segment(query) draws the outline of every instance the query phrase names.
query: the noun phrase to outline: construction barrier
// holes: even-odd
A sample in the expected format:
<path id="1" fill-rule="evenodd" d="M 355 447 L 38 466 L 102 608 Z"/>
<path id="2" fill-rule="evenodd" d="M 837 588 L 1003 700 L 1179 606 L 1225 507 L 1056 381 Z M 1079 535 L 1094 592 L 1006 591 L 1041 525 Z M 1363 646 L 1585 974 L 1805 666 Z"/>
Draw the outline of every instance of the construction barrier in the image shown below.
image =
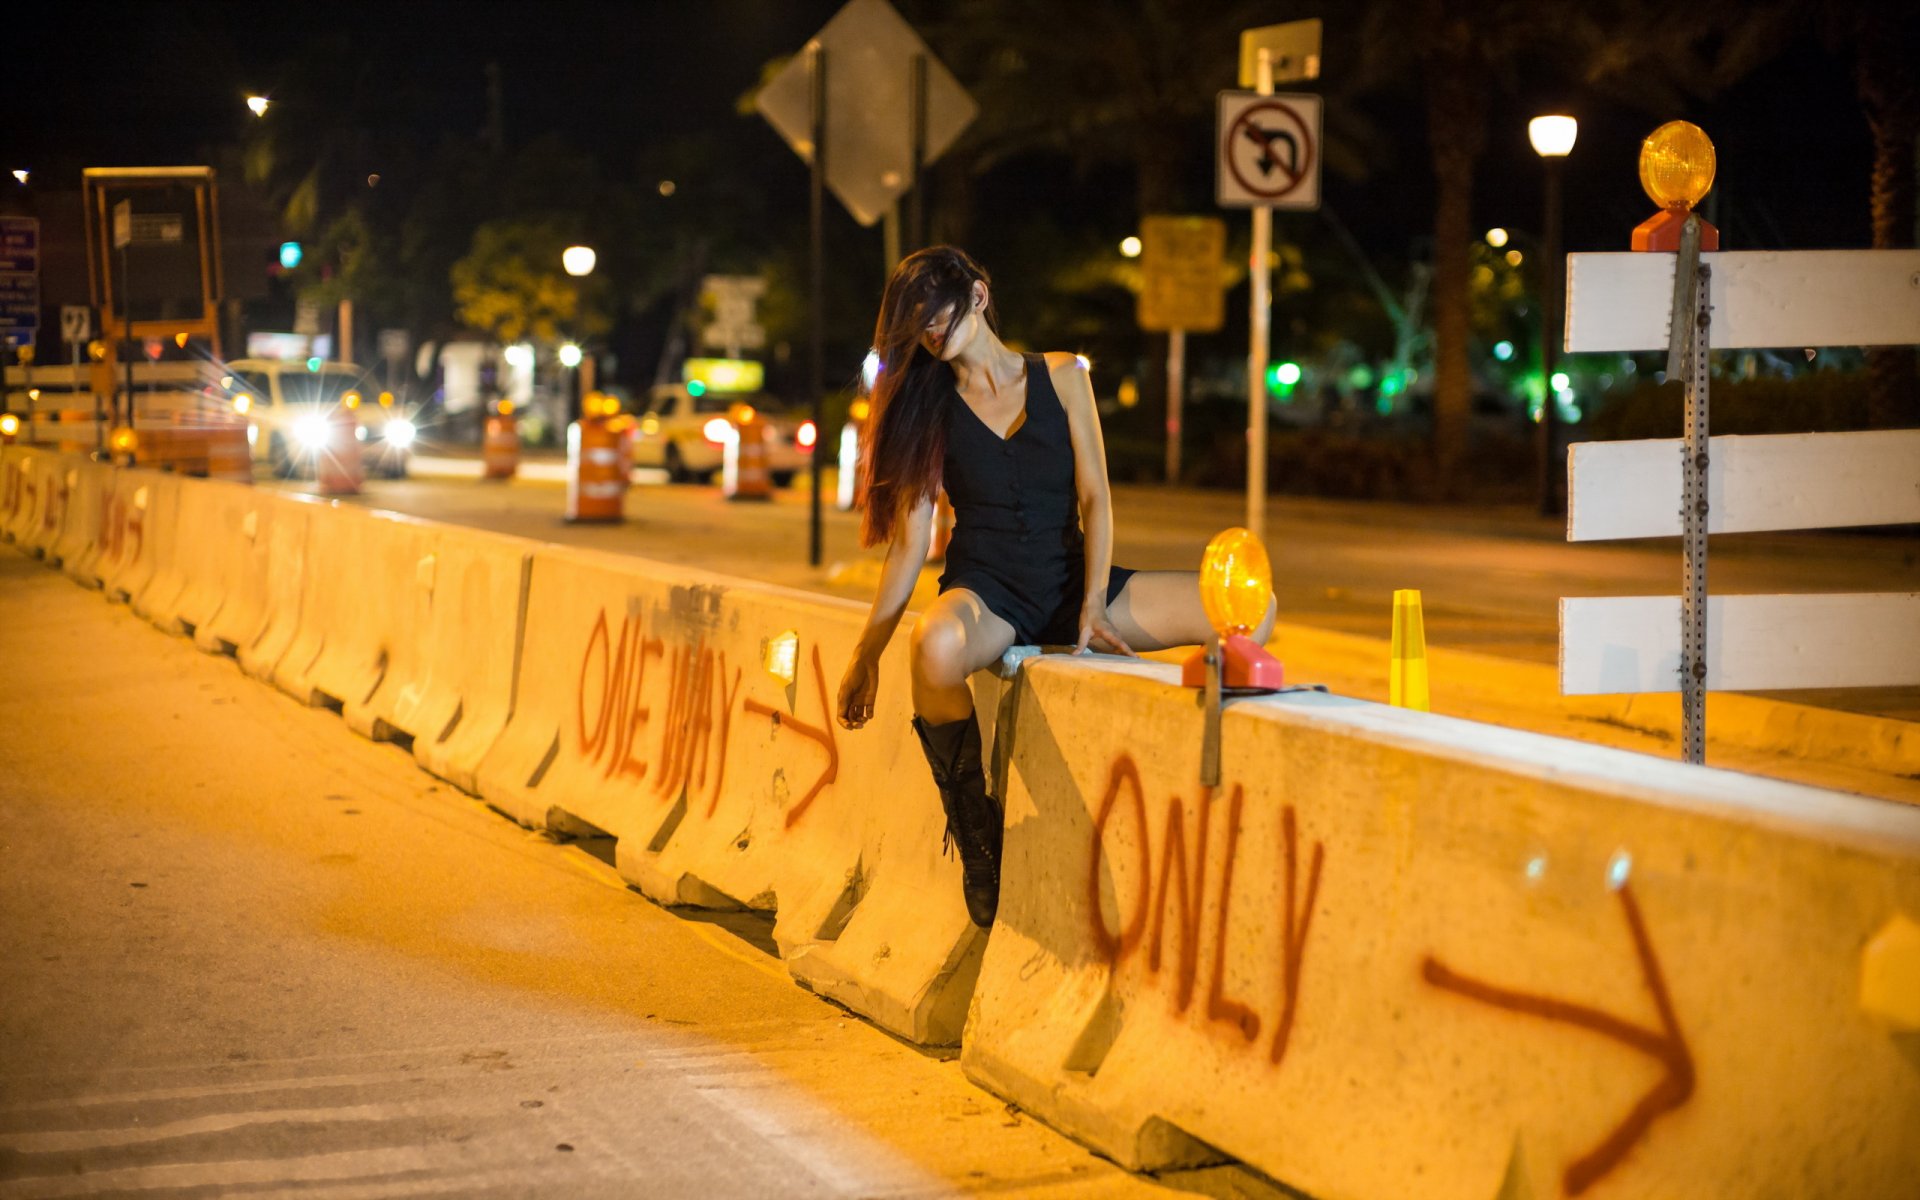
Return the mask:
<path id="1" fill-rule="evenodd" d="M 941 809 L 907 726 L 906 629 L 883 656 L 880 712 L 857 734 L 833 724 L 833 685 L 865 617 L 860 605 L 634 559 L 527 543 L 239 487 L 124 470 L 113 477 L 89 552 L 102 570 L 131 556 L 151 577 L 129 590 L 256 674 L 334 699 L 364 733 L 443 748 L 445 774 L 530 826 L 613 835 L 620 874 L 660 902 L 774 909 L 776 942 L 795 979 L 917 1042 L 952 1041 L 972 1000 L 962 1064 L 970 1077 L 1128 1166 L 1146 1169 L 1233 1156 L 1306 1193 L 1328 1197 L 1715 1194 L 1897 1195 L 1919 1175 L 1920 810 L 1311 692 L 1235 702 L 1221 721 L 1221 785 L 1198 784 L 1206 720 L 1172 665 L 1051 657 L 973 681 L 1008 822 L 1000 917 L 989 940 L 967 924 L 955 862 L 940 857 Z M 0 524 L 63 536 L 69 495 L 96 487 L 76 459 L 10 448 L 0 455 Z M 143 520 L 110 546 L 121 500 Z"/>
<path id="2" fill-rule="evenodd" d="M 1050 660 L 1027 665 L 1013 719 L 1003 889 L 962 1057 L 968 1077 L 1134 1170 L 1233 1156 L 1313 1196 L 1901 1195 L 1920 1177 L 1920 1078 L 1912 1048 L 1920 1029 L 1920 809 L 1310 692 L 1235 703 L 1222 719 L 1220 787 L 1199 785 L 1205 717 L 1169 666 Z"/>
<path id="3" fill-rule="evenodd" d="M 8 443 L 0 446 L 0 540 L 13 543 L 19 534 L 15 526 L 25 520 L 24 513 L 30 506 L 27 488 L 34 451 Z"/>
<path id="4" fill-rule="evenodd" d="M 194 629 L 194 643 L 206 652 L 241 657 L 243 649 L 250 654 L 278 620 L 290 624 L 297 616 L 297 578 L 285 579 L 284 572 L 298 564 L 303 551 L 307 506 L 288 504 L 281 495 L 247 488 L 224 486 L 188 489 L 219 500 L 213 511 L 213 536 L 221 549 L 212 587 L 218 587 L 222 597 L 219 607 Z M 283 536 L 276 536 L 275 530 L 284 523 L 288 528 Z"/>
<path id="5" fill-rule="evenodd" d="M 69 489 L 66 477 L 69 466 L 78 463 L 78 458 L 45 451 L 21 450 L 23 466 L 21 506 L 13 527 L 15 541 L 30 555 L 43 558 L 48 556 L 62 529 Z"/>
<path id="6" fill-rule="evenodd" d="M 774 936 L 794 977 L 916 1042 L 952 1042 L 960 1031 L 980 941 L 961 903 L 957 862 L 941 858 L 943 816 L 919 749 L 910 736 L 905 629 L 885 657 L 881 707 L 870 730 L 852 734 L 836 726 L 830 707 L 840 671 L 864 622 L 864 609 L 856 604 L 618 556 L 542 545 L 533 555 L 514 715 L 478 771 L 478 791 L 490 804 L 529 826 L 613 835 L 622 876 L 660 903 L 776 910 Z"/>
<path id="7" fill-rule="evenodd" d="M 101 578 L 93 563 L 98 554 L 98 537 L 114 482 L 115 472 L 110 465 L 95 463 L 80 455 L 61 455 L 62 467 L 68 495 L 66 516 L 59 535 L 49 549 L 48 559 L 58 563 L 65 574 L 84 586 L 99 587 Z"/>
<path id="8" fill-rule="evenodd" d="M 424 675 L 397 695 L 392 725 L 413 731 L 413 754 L 423 768 L 467 792 L 478 794 L 477 770 L 513 714 L 534 542 L 442 525 L 435 529 L 430 596 L 431 611 L 420 633 Z"/>
<path id="9" fill-rule="evenodd" d="M 108 601 L 129 601 L 148 587 L 159 569 L 161 547 L 171 542 L 172 524 L 181 491 L 175 480 L 150 472 L 118 472 L 99 529 L 101 586 Z"/>
<path id="10" fill-rule="evenodd" d="M 159 521 L 160 542 L 184 586 L 171 598 L 164 629 L 200 640 L 199 631 L 211 624 L 229 601 L 235 582 L 233 548 L 240 535 L 240 516 L 251 504 L 251 486 L 225 481 L 208 481 L 206 486 L 185 483 L 167 475 L 156 486 L 161 494 L 177 497 L 169 508 L 178 513 L 173 522 Z M 142 604 L 155 622 L 159 604 L 143 595 Z"/>
<path id="11" fill-rule="evenodd" d="M 276 665 L 298 633 L 305 584 L 308 530 L 318 507 L 275 494 L 261 497 L 266 501 L 254 510 L 254 526 L 249 534 L 253 545 L 247 557 L 235 638 L 231 638 L 240 667 L 248 676 L 272 682 Z"/>

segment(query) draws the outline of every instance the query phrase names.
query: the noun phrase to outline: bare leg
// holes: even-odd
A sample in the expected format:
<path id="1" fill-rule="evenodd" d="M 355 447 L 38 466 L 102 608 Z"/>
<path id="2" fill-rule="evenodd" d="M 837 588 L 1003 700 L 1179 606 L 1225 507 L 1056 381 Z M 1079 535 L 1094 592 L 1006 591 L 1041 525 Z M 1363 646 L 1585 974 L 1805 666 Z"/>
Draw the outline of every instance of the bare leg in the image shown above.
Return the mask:
<path id="1" fill-rule="evenodd" d="M 975 593 L 963 588 L 945 592 L 920 615 L 912 634 L 912 696 L 914 711 L 927 723 L 937 725 L 967 719 L 973 714 L 972 694 L 967 684 L 968 675 L 997 661 L 1014 642 L 1015 632 L 1006 621 L 992 613 Z"/>
<path id="2" fill-rule="evenodd" d="M 1128 645 L 1137 652 L 1204 643 L 1213 633 L 1200 598 L 1198 573 L 1180 571 L 1145 571 L 1134 574 L 1108 609 L 1109 616 Z M 1271 632 L 1276 609 L 1270 600 L 1265 618 L 1251 635 L 1255 641 L 1264 645 Z"/>

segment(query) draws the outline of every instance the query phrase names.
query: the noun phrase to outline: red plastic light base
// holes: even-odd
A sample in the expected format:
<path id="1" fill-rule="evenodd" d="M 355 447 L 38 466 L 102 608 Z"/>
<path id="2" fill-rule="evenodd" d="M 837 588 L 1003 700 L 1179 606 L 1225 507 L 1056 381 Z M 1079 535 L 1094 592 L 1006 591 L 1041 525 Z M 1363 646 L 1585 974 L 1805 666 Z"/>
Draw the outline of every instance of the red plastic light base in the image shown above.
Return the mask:
<path id="1" fill-rule="evenodd" d="M 1249 637 L 1235 633 L 1223 641 L 1222 687 L 1229 690 L 1242 691 L 1278 691 L 1284 686 L 1284 671 L 1282 663 Z M 1184 686 L 1202 688 L 1206 685 L 1206 650 L 1204 646 L 1183 662 L 1182 681 Z"/>
<path id="2" fill-rule="evenodd" d="M 1681 231 L 1689 212 L 1685 209 L 1668 209 L 1658 213 L 1635 228 L 1631 234 L 1630 247 L 1634 252 L 1677 252 L 1680 247 Z M 1719 251 L 1718 229 L 1703 218 L 1700 223 L 1701 247 L 1702 252 Z"/>

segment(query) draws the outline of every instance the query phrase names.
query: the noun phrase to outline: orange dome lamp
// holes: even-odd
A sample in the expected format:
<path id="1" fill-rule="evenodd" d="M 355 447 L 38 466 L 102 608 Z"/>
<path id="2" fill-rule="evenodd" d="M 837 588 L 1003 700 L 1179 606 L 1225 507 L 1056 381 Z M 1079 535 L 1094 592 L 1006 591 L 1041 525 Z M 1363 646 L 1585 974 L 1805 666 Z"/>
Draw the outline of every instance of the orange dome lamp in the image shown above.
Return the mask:
<path id="1" fill-rule="evenodd" d="M 1205 549 L 1200 572 L 1200 594 L 1208 619 L 1220 639 L 1222 658 L 1221 686 L 1233 691 L 1273 691 L 1283 687 L 1283 665 L 1249 635 L 1265 621 L 1273 594 L 1269 557 L 1257 535 L 1237 526 L 1215 536 Z M 1208 648 L 1202 648 L 1183 663 L 1182 678 L 1187 687 L 1206 687 Z"/>
<path id="2" fill-rule="evenodd" d="M 1712 142 L 1700 128 L 1686 121 L 1671 121 L 1658 128 L 1643 141 L 1637 169 L 1644 191 L 1662 210 L 1634 229 L 1630 244 L 1633 251 L 1678 252 L 1682 228 L 1697 204 L 1705 197 L 1714 182 L 1716 159 Z M 1718 251 L 1718 230 L 1702 218 L 1699 222 L 1701 251 Z"/>

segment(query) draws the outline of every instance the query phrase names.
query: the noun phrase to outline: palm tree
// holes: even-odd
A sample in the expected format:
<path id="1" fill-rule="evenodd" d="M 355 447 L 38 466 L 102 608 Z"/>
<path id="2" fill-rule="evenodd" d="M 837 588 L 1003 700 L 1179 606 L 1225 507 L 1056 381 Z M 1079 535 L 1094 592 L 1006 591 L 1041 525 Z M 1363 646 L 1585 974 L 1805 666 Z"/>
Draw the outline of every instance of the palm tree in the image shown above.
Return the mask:
<path id="1" fill-rule="evenodd" d="M 1434 339 L 1433 453 L 1436 487 L 1442 496 L 1457 492 L 1459 467 L 1466 453 L 1472 382 L 1470 362 L 1472 208 L 1477 166 L 1487 144 L 1490 114 L 1497 102 L 1516 93 L 1521 77 L 1546 71 L 1596 95 L 1670 113 L 1687 93 L 1708 94 L 1748 71 L 1780 45 L 1786 6 L 1703 0 L 1681 7 L 1654 0 L 1377 0 L 1366 12 L 1359 41 L 1360 75 L 1369 86 L 1392 87 L 1410 70 L 1418 73 L 1436 187 L 1431 301 Z"/>
<path id="2" fill-rule="evenodd" d="M 1920 13 L 1910 4 L 1887 0 L 1854 0 L 1817 6 L 1825 18 L 1827 39 L 1854 52 L 1856 91 L 1872 136 L 1874 151 L 1870 197 L 1873 248 L 1879 249 L 1912 249 L 1916 238 L 1916 142 L 1920 140 Z M 1868 416 L 1873 428 L 1920 426 L 1920 380 L 1916 376 L 1916 354 L 1913 346 L 1871 348 L 1867 353 L 1869 380 Z"/>

